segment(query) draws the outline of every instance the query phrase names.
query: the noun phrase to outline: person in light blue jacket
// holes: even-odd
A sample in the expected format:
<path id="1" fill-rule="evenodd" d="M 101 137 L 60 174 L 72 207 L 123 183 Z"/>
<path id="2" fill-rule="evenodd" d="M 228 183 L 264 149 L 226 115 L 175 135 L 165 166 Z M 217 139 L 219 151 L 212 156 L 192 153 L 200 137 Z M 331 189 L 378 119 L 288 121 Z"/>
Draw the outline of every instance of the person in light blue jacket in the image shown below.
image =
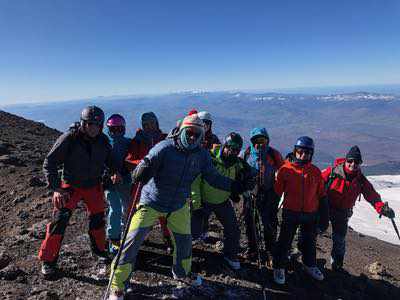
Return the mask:
<path id="1" fill-rule="evenodd" d="M 106 172 L 103 181 L 105 192 L 105 197 L 109 205 L 107 228 L 106 232 L 109 240 L 109 251 L 113 254 L 117 253 L 119 246 L 122 232 L 121 232 L 127 217 L 130 199 L 131 180 L 131 176 L 124 164 L 124 160 L 127 154 L 131 139 L 125 137 L 126 121 L 120 114 L 114 114 L 109 117 L 106 123 L 109 138 L 112 149 L 111 154 L 116 164 L 117 169 L 122 176 L 122 180 L 120 182 L 113 184 Z"/>

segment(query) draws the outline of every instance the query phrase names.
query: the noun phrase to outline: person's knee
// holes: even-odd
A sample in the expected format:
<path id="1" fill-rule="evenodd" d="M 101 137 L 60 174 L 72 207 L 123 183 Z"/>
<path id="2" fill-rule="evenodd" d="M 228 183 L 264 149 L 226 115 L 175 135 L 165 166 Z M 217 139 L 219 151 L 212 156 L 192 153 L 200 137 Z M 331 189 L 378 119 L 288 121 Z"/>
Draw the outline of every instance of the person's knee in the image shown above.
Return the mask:
<path id="1" fill-rule="evenodd" d="M 50 232 L 53 234 L 64 234 L 66 228 L 68 224 L 70 218 L 72 214 L 71 210 L 66 208 L 62 208 L 56 212 L 53 223 L 50 226 Z"/>

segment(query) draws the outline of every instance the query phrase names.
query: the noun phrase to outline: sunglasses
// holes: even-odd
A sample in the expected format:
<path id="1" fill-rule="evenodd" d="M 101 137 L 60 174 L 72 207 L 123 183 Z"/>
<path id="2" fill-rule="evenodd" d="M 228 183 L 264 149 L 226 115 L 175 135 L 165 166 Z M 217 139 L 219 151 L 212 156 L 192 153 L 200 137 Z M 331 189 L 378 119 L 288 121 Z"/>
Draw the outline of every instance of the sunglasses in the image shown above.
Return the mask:
<path id="1" fill-rule="evenodd" d="M 296 152 L 300 155 L 311 155 L 312 153 L 312 151 L 308 149 L 298 148 L 296 148 Z"/>
<path id="2" fill-rule="evenodd" d="M 350 164 L 354 164 L 353 163 L 357 165 L 359 165 L 362 163 L 358 160 L 352 159 L 347 159 L 346 162 Z"/>
<path id="3" fill-rule="evenodd" d="M 268 141 L 267 138 L 263 137 L 258 137 L 252 140 L 253 144 L 267 144 Z"/>
<path id="4" fill-rule="evenodd" d="M 212 125 L 212 121 L 208 120 L 203 120 L 203 123 L 206 125 L 211 126 Z"/>

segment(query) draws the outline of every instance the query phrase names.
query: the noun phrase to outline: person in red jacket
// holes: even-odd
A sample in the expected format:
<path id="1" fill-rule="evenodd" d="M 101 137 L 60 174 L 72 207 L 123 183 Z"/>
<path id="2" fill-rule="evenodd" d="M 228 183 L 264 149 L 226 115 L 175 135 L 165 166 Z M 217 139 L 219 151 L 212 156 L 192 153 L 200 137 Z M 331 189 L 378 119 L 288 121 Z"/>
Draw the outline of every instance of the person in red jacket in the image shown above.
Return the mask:
<path id="1" fill-rule="evenodd" d="M 332 227 L 332 237 L 333 245 L 331 253 L 331 264 L 333 270 L 338 271 L 343 271 L 343 264 L 345 253 L 345 239 L 348 227 L 348 222 L 352 214 L 352 210 L 355 204 L 356 199 L 362 195 L 375 209 L 380 214 L 393 219 L 395 215 L 391 208 L 383 203 L 380 196 L 369 181 L 362 173 L 360 167 L 362 160 L 361 152 L 358 146 L 353 146 L 346 155 L 346 158 L 337 158 L 333 167 L 329 167 L 321 172 L 325 182 L 328 198 L 330 215 L 330 219 Z"/>
<path id="2" fill-rule="evenodd" d="M 147 112 L 142 114 L 141 118 L 142 128 L 137 129 L 135 137 L 133 138 L 129 147 L 125 161 L 127 167 L 130 171 L 134 170 L 139 163 L 148 153 L 153 146 L 167 137 L 167 134 L 163 133 L 160 129 L 158 120 L 156 115 L 152 112 Z M 159 220 L 162 230 L 163 235 L 167 248 L 167 252 L 172 252 L 172 243 L 170 237 L 170 233 L 166 225 L 166 219 L 161 217 Z M 139 185 L 134 183 L 131 194 L 131 199 L 133 199 L 136 194 L 137 189 Z M 132 203 L 131 205 L 136 205 L 136 203 Z"/>
<path id="3" fill-rule="evenodd" d="M 325 231 L 329 225 L 328 214 L 328 208 L 324 184 L 320 170 L 311 163 L 314 150 L 314 142 L 310 137 L 304 136 L 298 139 L 294 147 L 293 156 L 292 160 L 287 160 L 284 164 L 278 171 L 274 187 L 275 191 L 279 197 L 284 193 L 282 220 L 279 237 L 273 255 L 274 281 L 279 284 L 285 284 L 285 272 L 284 268 L 288 259 L 288 255 L 296 230 L 300 225 L 300 238 L 301 242 L 300 249 L 303 255 L 304 270 L 316 280 L 323 280 L 324 276 L 316 265 L 316 242 L 317 228 L 319 227 L 321 231 Z"/>

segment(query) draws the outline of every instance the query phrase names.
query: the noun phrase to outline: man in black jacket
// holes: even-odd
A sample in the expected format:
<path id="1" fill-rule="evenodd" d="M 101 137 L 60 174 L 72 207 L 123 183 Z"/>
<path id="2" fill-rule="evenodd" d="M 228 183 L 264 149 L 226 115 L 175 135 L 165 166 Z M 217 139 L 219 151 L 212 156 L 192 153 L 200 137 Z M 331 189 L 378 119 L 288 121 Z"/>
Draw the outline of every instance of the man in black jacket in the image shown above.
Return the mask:
<path id="1" fill-rule="evenodd" d="M 53 219 L 47 226 L 46 237 L 40 248 L 39 258 L 42 262 L 42 274 L 46 276 L 53 275 L 56 269 L 56 265 L 65 230 L 73 211 L 77 206 L 80 200 L 84 201 L 89 217 L 89 233 L 92 250 L 95 254 L 103 258 L 107 258 L 107 253 L 105 247 L 105 231 L 104 210 L 105 206 L 103 190 L 101 182 L 105 166 L 111 170 L 111 178 L 112 182 L 118 182 L 121 177 L 115 170 L 111 154 L 111 146 L 107 138 L 102 132 L 104 121 L 104 113 L 99 107 L 89 106 L 82 111 L 80 124 L 59 137 L 46 157 L 43 166 L 43 170 L 47 180 L 49 188 L 54 192 L 53 196 L 54 212 Z M 58 170 L 62 166 L 62 179 L 60 178 Z"/>

